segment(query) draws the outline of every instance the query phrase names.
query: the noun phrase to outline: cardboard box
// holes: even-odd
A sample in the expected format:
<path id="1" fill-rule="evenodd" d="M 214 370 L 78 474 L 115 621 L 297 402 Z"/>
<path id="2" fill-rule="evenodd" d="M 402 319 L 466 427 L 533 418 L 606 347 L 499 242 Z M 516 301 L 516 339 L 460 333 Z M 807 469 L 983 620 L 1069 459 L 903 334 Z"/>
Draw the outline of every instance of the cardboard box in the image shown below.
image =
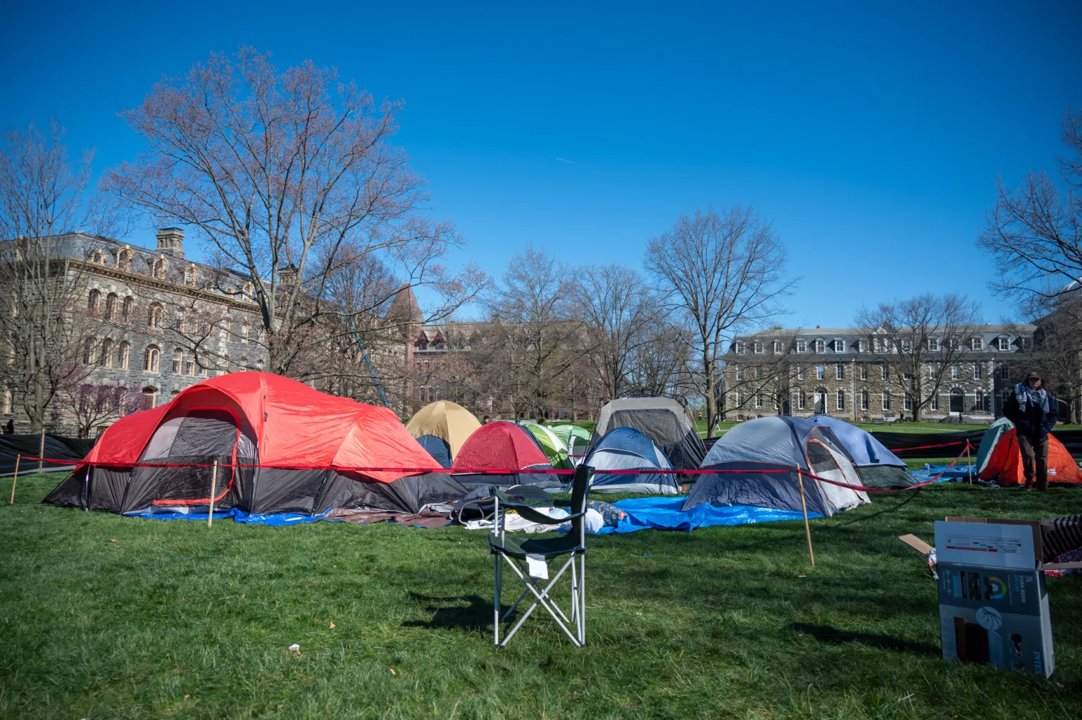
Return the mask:
<path id="1" fill-rule="evenodd" d="M 937 559 L 939 602 L 943 654 L 946 659 L 989 663 L 997 667 L 1024 671 L 1047 677 L 1055 670 L 1049 603 L 1040 566 L 1040 532 L 1037 523 L 975 519 L 949 519 L 935 522 L 935 548 Z"/>

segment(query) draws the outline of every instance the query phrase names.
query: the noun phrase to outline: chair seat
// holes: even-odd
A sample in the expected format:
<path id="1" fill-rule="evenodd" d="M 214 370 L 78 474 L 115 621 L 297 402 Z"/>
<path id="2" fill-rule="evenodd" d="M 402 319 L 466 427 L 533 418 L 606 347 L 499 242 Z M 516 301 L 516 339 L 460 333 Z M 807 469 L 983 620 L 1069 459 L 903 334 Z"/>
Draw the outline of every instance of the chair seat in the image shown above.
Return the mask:
<path id="1" fill-rule="evenodd" d="M 579 542 L 579 538 L 574 532 L 561 535 L 540 537 L 528 535 L 514 536 L 506 535 L 501 546 L 497 536 L 489 535 L 489 545 L 491 552 L 503 554 L 513 557 L 524 558 L 528 555 L 533 555 L 548 558 L 574 553 L 584 553 L 586 548 Z"/>

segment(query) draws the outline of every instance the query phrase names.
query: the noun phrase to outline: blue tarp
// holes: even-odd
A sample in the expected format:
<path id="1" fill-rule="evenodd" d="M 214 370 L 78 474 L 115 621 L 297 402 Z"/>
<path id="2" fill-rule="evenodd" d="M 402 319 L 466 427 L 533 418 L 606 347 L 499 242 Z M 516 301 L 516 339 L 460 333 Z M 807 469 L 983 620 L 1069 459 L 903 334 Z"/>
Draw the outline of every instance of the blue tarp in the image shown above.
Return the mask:
<path id="1" fill-rule="evenodd" d="M 330 510 L 318 515 L 310 515 L 293 513 L 252 514 L 240 509 L 232 509 L 225 511 L 215 511 L 213 520 L 220 520 L 233 519 L 237 523 L 276 526 L 284 526 L 317 522 L 325 519 Z M 206 522 L 209 514 L 203 509 L 191 512 L 162 512 L 146 511 L 134 513 L 127 513 L 128 516 L 159 520 L 185 520 Z"/>
<path id="2" fill-rule="evenodd" d="M 699 527 L 730 526 L 787 520 L 801 520 L 804 516 L 799 512 L 742 505 L 720 506 L 701 504 L 686 511 L 680 510 L 687 497 L 651 497 L 620 500 L 613 504 L 628 515 L 615 526 L 606 526 L 596 533 L 600 535 L 629 533 L 651 528 L 658 529 L 689 531 Z M 822 518 L 820 514 L 809 511 L 809 518 Z"/>
<path id="3" fill-rule="evenodd" d="M 976 467 L 960 464 L 949 468 L 945 465 L 933 465 L 927 464 L 921 469 L 910 470 L 910 474 L 917 483 L 929 482 L 932 478 L 936 478 L 935 482 L 966 481 L 977 481 Z"/>

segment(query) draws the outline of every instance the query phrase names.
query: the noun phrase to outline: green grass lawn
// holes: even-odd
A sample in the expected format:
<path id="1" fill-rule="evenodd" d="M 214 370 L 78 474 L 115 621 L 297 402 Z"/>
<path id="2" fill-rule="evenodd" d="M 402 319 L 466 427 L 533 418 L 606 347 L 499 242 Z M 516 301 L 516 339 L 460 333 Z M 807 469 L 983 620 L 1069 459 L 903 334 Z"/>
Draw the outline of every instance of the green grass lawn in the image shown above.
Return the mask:
<path id="1" fill-rule="evenodd" d="M 455 527 L 433 530 L 324 523 L 284 528 L 144 520 L 37 505 L 59 478 L 57 474 L 20 479 L 16 505 L 6 506 L 10 484 L 0 481 L 0 548 L 0 718 L 314 718 L 349 717 L 520 718 L 1078 718 L 1082 692 L 1082 575 L 1049 580 L 1057 669 L 1053 680 L 941 660 L 935 584 L 921 557 L 896 539 L 908 531 L 932 541 L 932 521 L 948 515 L 1035 518 L 1082 512 L 1082 491 L 1054 489 L 1044 494 L 954 486 L 876 497 L 874 504 L 811 524 L 817 565 L 811 568 L 800 522 L 591 538 L 587 566 L 587 647 L 576 651 L 545 616 L 532 617 L 508 649 L 497 650 L 491 642 L 492 567 L 484 536 Z"/>

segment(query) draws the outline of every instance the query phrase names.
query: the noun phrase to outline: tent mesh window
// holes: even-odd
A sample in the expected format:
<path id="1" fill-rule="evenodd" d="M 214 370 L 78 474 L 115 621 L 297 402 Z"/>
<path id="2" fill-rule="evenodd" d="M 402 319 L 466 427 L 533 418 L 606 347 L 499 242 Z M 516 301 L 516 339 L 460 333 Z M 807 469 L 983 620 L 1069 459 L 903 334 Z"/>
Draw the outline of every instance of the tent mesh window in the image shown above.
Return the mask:
<path id="1" fill-rule="evenodd" d="M 814 474 L 821 476 L 827 476 L 831 473 L 837 473 L 840 469 L 831 452 L 823 445 L 816 441 L 812 441 L 807 444 L 807 452 L 810 468 Z"/>

